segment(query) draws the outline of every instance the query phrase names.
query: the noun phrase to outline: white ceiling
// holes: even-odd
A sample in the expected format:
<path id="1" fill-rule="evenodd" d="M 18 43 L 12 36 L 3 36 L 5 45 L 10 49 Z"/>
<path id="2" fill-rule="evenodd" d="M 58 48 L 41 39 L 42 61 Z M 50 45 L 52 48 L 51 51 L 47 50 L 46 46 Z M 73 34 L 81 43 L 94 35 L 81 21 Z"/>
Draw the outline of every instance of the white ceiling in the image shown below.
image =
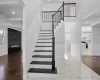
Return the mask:
<path id="1" fill-rule="evenodd" d="M 0 14 L 1 14 L 8 18 L 22 18 L 22 6 L 2 6 L 4 7 L 0 7 Z M 12 12 L 15 12 L 15 14 L 12 14 Z"/>
<path id="2" fill-rule="evenodd" d="M 22 27 L 22 21 L 23 7 L 24 5 L 22 1 L 20 0 L 0 0 L 0 22 L 4 21 L 8 21 L 10 25 L 11 24 L 16 25 L 21 25 Z M 15 12 L 15 14 L 12 14 L 12 12 Z"/>
<path id="3" fill-rule="evenodd" d="M 0 14 L 8 18 L 21 18 L 22 16 L 22 14 L 23 4 L 21 0 L 0 0 Z M 12 14 L 12 12 L 15 12 L 15 14 Z"/>

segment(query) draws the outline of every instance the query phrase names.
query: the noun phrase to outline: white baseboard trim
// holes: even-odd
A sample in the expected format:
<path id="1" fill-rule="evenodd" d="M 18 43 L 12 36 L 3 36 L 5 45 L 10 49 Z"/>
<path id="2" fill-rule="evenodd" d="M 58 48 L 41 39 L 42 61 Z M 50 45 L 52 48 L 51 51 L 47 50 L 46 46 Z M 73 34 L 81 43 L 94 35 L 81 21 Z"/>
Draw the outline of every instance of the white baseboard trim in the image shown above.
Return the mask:
<path id="1" fill-rule="evenodd" d="M 0 56 L 3 56 L 9 54 L 7 53 L 0 53 Z"/>
<path id="2" fill-rule="evenodd" d="M 23 80 L 27 80 L 28 76 L 27 78 L 27 74 L 23 74 Z"/>

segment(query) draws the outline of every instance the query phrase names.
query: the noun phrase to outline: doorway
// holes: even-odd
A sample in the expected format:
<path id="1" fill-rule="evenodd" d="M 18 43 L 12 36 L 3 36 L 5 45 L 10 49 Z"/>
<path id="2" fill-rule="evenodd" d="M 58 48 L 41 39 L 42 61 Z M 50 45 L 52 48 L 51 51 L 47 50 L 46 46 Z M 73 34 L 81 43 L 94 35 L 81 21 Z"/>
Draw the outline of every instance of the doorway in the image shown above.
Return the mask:
<path id="1" fill-rule="evenodd" d="M 21 31 L 16 30 L 14 29 L 8 28 L 8 72 L 7 76 L 8 76 L 7 80 L 23 80 L 22 77 L 23 76 L 22 71 L 23 70 L 22 67 L 22 59 L 21 44 Z"/>
<path id="2" fill-rule="evenodd" d="M 21 51 L 21 31 L 16 30 L 14 29 L 8 28 L 8 53 L 17 52 L 17 51 Z"/>

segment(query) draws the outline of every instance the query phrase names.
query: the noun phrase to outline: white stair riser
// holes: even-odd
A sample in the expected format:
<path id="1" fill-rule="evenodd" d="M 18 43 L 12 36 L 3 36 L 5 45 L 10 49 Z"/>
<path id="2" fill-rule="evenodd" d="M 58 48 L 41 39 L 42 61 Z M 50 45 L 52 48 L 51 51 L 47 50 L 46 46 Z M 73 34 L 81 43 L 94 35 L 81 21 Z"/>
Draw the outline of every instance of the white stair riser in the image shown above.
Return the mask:
<path id="1" fill-rule="evenodd" d="M 46 36 L 53 35 L 51 34 L 39 34 L 39 36 L 43 35 Z"/>
<path id="2" fill-rule="evenodd" d="M 40 31 L 40 33 L 52 33 L 52 31 Z"/>
<path id="3" fill-rule="evenodd" d="M 36 40 L 39 41 L 45 41 L 52 42 L 52 39 L 48 40 Z"/>
<path id="4" fill-rule="evenodd" d="M 37 43 L 36 46 L 52 46 L 52 43 Z"/>
<path id="5" fill-rule="evenodd" d="M 34 64 L 29 66 L 31 67 L 29 68 L 39 68 L 48 69 L 52 69 L 52 65 L 40 65 Z"/>
<path id="6" fill-rule="evenodd" d="M 37 42 L 52 42 L 52 40 L 37 40 Z"/>
<path id="7" fill-rule="evenodd" d="M 52 55 L 52 52 L 34 52 L 34 55 Z"/>
<path id="8" fill-rule="evenodd" d="M 32 61 L 52 61 L 52 58 L 34 58 L 36 57 L 32 58 Z"/>
<path id="9" fill-rule="evenodd" d="M 49 79 L 47 78 L 56 78 L 58 76 L 55 74 L 51 74 L 39 73 L 28 73 L 28 77 L 31 78 L 33 78 L 33 79 L 34 80 L 34 78 L 45 78 Z M 42 79 L 40 79 L 40 80 L 41 80 Z"/>
<path id="10" fill-rule="evenodd" d="M 52 50 L 52 47 L 35 47 L 35 50 Z"/>
<path id="11" fill-rule="evenodd" d="M 47 39 L 52 39 L 52 37 L 51 36 L 45 37 L 39 36 L 38 39 L 42 38 L 43 39 L 47 38 L 45 39 L 49 38 Z"/>

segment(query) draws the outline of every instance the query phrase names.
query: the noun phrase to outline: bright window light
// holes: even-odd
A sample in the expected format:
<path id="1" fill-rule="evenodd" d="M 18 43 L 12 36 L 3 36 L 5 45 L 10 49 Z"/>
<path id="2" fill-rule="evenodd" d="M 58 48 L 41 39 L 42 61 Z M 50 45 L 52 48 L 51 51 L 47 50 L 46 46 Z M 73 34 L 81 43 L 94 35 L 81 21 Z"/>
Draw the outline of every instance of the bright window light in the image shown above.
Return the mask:
<path id="1" fill-rule="evenodd" d="M 65 56 L 65 60 L 69 59 L 68 58 L 68 55 L 67 57 L 66 52 L 64 58 Z"/>

